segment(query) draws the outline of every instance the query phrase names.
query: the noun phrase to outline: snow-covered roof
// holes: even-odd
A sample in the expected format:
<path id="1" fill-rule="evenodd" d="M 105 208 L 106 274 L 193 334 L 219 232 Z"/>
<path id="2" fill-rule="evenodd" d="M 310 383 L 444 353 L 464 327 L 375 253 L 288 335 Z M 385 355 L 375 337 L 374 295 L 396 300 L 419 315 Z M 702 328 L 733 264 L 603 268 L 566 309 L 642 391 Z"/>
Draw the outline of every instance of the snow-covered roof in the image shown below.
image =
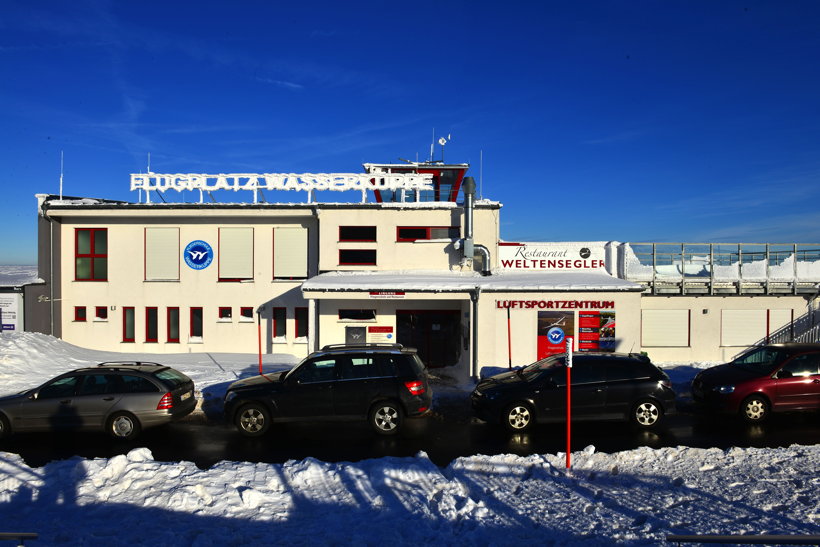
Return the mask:
<path id="1" fill-rule="evenodd" d="M 348 291 L 399 291 L 422 292 L 466 292 L 478 289 L 489 292 L 502 292 L 506 291 L 529 292 L 558 291 L 563 292 L 580 291 L 639 291 L 643 288 L 638 284 L 600 273 L 566 273 L 543 272 L 539 273 L 495 272 L 487 277 L 475 272 L 423 271 L 358 271 L 356 272 L 330 272 L 321 274 L 305 281 L 302 286 L 303 291 L 343 292 Z"/>
<path id="2" fill-rule="evenodd" d="M 0 287 L 18 287 L 42 281 L 38 277 L 37 267 L 28 265 L 0 265 Z"/>

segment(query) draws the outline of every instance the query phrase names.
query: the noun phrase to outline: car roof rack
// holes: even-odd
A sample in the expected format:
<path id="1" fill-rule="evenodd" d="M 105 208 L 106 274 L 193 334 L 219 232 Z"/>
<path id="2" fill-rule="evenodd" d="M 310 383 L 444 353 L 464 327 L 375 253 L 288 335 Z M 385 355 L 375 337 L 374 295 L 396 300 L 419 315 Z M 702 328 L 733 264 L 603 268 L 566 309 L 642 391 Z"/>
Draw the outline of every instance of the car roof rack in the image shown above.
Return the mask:
<path id="1" fill-rule="evenodd" d="M 321 351 L 329 351 L 339 349 L 390 349 L 401 350 L 405 347 L 401 344 L 377 343 L 365 343 L 363 344 L 334 344 L 326 345 L 321 348 Z"/>
<path id="2" fill-rule="evenodd" d="M 107 366 L 109 367 L 114 366 L 157 366 L 161 367 L 165 366 L 155 362 L 151 362 L 133 361 L 124 360 L 122 361 L 110 361 L 104 362 L 97 364 L 97 367 Z"/>

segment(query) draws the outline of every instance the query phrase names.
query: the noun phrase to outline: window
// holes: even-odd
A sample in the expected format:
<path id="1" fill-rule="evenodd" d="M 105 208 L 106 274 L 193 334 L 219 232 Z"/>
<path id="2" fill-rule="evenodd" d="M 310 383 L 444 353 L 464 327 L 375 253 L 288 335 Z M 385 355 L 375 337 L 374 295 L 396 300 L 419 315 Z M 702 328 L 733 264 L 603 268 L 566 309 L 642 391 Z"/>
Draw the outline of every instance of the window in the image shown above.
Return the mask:
<path id="1" fill-rule="evenodd" d="M 292 226 L 288 227 L 273 227 L 273 279 L 306 279 L 308 269 L 308 230 L 301 226 Z"/>
<path id="2" fill-rule="evenodd" d="M 339 309 L 338 314 L 339 320 L 348 321 L 371 321 L 376 319 L 376 309 Z"/>
<path id="3" fill-rule="evenodd" d="M 107 321 L 108 317 L 108 306 L 95 306 L 95 320 L 102 321 Z"/>
<path id="4" fill-rule="evenodd" d="M 172 343 L 179 343 L 179 307 L 169 307 L 167 310 L 167 342 Z"/>
<path id="5" fill-rule="evenodd" d="M 107 228 L 91 228 L 89 229 L 75 229 L 75 281 L 107 281 Z"/>
<path id="6" fill-rule="evenodd" d="M 123 307 L 123 342 L 135 342 L 135 307 Z"/>
<path id="7" fill-rule="evenodd" d="M 721 346 L 750 346 L 767 338 L 767 310 L 721 310 Z"/>
<path id="8" fill-rule="evenodd" d="M 688 347 L 690 343 L 690 310 L 642 310 L 642 321 L 641 325 L 642 345 L 648 347 Z"/>
<path id="9" fill-rule="evenodd" d="M 159 392 L 158 387 L 154 385 L 151 381 L 145 378 L 138 376 L 122 375 L 124 376 L 120 376 L 121 386 L 121 391 L 124 393 L 154 393 Z"/>
<path id="10" fill-rule="evenodd" d="M 325 358 L 307 362 L 294 371 L 294 378 L 301 383 L 308 383 L 334 381 L 335 377 L 336 358 Z"/>
<path id="11" fill-rule="evenodd" d="M 376 265 L 376 249 L 339 249 L 339 265 Z"/>
<path id="12" fill-rule="evenodd" d="M 70 397 L 74 395 L 78 384 L 79 376 L 70 376 L 55 380 L 42 388 L 38 394 L 38 400 L 41 399 L 66 397 Z"/>
<path id="13" fill-rule="evenodd" d="M 219 228 L 219 281 L 223 282 L 230 281 L 239 281 L 253 279 L 253 228 L 248 227 Z"/>
<path id="14" fill-rule="evenodd" d="M 240 320 L 243 321 L 249 321 L 247 320 L 253 321 L 254 317 L 254 312 L 252 307 L 240 307 Z"/>
<path id="15" fill-rule="evenodd" d="M 116 391 L 117 377 L 113 375 L 94 374 L 96 375 L 88 375 L 84 377 L 84 380 L 78 392 L 79 396 L 88 395 L 99 395 L 109 393 L 113 393 Z"/>
<path id="16" fill-rule="evenodd" d="M 218 312 L 218 317 L 220 321 L 231 321 L 232 317 L 232 307 L 219 307 Z"/>
<path id="17" fill-rule="evenodd" d="M 145 228 L 145 280 L 179 280 L 179 228 L 161 227 L 163 228 Z"/>
<path id="18" fill-rule="evenodd" d="M 458 239 L 460 236 L 460 229 L 457 227 L 405 227 L 399 226 L 397 229 L 397 242 L 410 242 L 418 240 L 451 239 Z"/>
<path id="19" fill-rule="evenodd" d="M 286 326 L 286 308 L 280 307 L 272 309 L 273 319 L 273 335 L 274 339 L 284 339 L 287 333 Z"/>
<path id="20" fill-rule="evenodd" d="M 364 241 L 371 242 L 376 242 L 376 226 L 339 226 L 339 242 L 345 242 L 349 241 L 358 242 Z"/>
<path id="21" fill-rule="evenodd" d="M 86 311 L 86 307 L 82 306 L 78 306 L 74 308 L 74 322 L 85 322 L 87 318 Z"/>
<path id="22" fill-rule="evenodd" d="M 158 342 L 158 307 L 146 307 L 146 342 Z"/>
<path id="23" fill-rule="evenodd" d="M 819 371 L 820 361 L 820 353 L 810 353 L 797 356 L 785 364 L 782 370 L 779 377 L 786 377 L 781 373 L 785 371 L 796 377 L 805 377 L 817 375 Z"/>
<path id="24" fill-rule="evenodd" d="M 296 337 L 301 338 L 307 337 L 309 333 L 308 308 L 304 307 L 295 307 Z"/>
<path id="25" fill-rule="evenodd" d="M 203 336 L 203 308 L 199 307 L 192 307 L 190 310 L 190 338 L 193 339 L 201 340 Z"/>

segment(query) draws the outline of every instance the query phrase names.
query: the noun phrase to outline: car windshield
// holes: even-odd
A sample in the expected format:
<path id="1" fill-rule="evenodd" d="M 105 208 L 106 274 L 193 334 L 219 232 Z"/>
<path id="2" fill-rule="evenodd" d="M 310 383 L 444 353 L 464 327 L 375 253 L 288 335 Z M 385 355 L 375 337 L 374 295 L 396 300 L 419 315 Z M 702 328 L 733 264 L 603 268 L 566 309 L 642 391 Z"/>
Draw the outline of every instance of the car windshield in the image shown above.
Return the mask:
<path id="1" fill-rule="evenodd" d="M 731 362 L 732 365 L 753 372 L 764 374 L 770 373 L 785 359 L 785 353 L 782 349 L 762 347 L 763 348 L 756 348 L 750 351 Z"/>
<path id="2" fill-rule="evenodd" d="M 528 380 L 540 375 L 541 374 L 546 371 L 555 369 L 564 366 L 566 357 L 562 354 L 560 355 L 554 355 L 535 362 L 527 366 L 519 371 L 522 377 Z"/>

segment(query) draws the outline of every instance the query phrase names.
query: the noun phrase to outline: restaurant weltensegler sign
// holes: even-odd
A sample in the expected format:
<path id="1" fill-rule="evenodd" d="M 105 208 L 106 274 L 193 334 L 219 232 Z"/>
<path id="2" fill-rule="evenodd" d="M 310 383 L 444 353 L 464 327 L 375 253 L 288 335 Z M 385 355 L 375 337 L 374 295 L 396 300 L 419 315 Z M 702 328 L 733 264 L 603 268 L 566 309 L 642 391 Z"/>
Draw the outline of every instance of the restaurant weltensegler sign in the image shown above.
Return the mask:
<path id="1" fill-rule="evenodd" d="M 499 247 L 499 264 L 501 269 L 519 271 L 595 272 L 606 273 L 606 254 L 605 245 L 600 243 L 524 243 L 500 242 Z"/>

